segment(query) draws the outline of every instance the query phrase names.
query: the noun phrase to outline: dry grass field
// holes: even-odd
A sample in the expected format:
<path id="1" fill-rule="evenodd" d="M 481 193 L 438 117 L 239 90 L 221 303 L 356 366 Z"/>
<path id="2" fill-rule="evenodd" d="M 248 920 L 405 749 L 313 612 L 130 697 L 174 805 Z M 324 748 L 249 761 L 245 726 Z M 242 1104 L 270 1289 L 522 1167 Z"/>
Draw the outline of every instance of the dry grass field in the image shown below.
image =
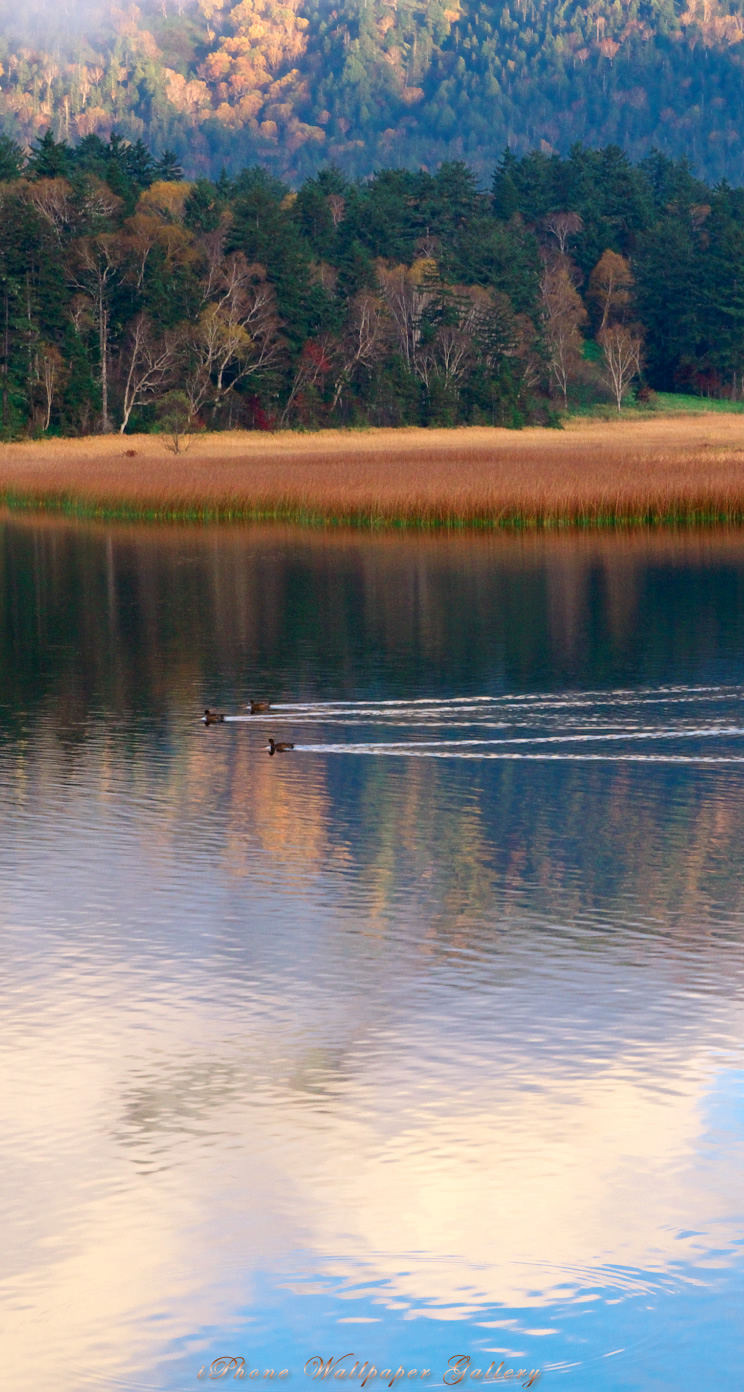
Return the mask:
<path id="1" fill-rule="evenodd" d="M 533 428 L 519 432 L 484 428 L 264 434 L 236 432 L 194 436 L 187 454 L 170 454 L 163 436 L 95 437 L 0 446 L 0 497 L 8 506 L 42 508 L 86 516 L 176 519 L 263 519 L 363 525 L 462 526 L 535 526 L 744 521 L 744 416 L 713 414 L 614 422 L 570 422 L 562 432 Z"/>

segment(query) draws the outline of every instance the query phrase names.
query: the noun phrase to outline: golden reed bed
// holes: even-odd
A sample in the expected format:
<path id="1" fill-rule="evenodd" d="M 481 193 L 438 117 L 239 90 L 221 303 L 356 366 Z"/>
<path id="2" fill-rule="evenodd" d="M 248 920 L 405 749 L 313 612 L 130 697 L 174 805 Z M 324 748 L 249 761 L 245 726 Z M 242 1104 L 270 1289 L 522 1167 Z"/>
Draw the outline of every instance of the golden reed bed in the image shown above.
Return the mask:
<path id="1" fill-rule="evenodd" d="M 276 435 L 237 432 L 195 436 L 188 454 L 169 454 L 162 436 L 104 437 L 0 446 L 0 499 L 12 507 L 41 507 L 87 516 L 176 518 L 242 518 L 365 524 L 532 526 L 727 521 L 744 521 L 744 416 L 713 414 L 646 421 L 570 423 L 563 432 L 535 428 L 517 432 L 496 429 L 328 431 L 309 435 L 286 432 Z"/>

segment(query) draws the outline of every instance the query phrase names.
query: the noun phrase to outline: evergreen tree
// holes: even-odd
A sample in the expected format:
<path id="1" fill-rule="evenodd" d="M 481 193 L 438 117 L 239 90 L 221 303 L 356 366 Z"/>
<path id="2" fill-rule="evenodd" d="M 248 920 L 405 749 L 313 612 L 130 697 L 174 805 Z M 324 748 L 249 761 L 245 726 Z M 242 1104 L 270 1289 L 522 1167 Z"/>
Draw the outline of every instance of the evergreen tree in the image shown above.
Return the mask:
<path id="1" fill-rule="evenodd" d="M 699 246 L 691 220 L 668 214 L 641 237 L 634 262 L 636 282 L 636 304 L 638 315 L 646 330 L 646 358 L 648 378 L 652 386 L 660 390 L 673 390 L 679 387 L 695 358 L 699 335 L 700 289 L 698 272 Z"/>
<path id="2" fill-rule="evenodd" d="M 221 215 L 227 201 L 215 185 L 204 179 L 200 179 L 195 182 L 186 200 L 184 207 L 184 221 L 187 228 L 196 233 L 206 233 L 215 231 L 219 225 Z"/>
<path id="3" fill-rule="evenodd" d="M 70 149 L 65 141 L 56 142 L 49 128 L 40 139 L 35 142 L 27 161 L 27 169 L 30 176 L 39 179 L 50 179 L 68 176 L 71 166 Z"/>
<path id="4" fill-rule="evenodd" d="M 183 169 L 175 154 L 170 150 L 166 149 L 154 164 L 153 169 L 153 181 L 179 182 L 183 180 Z"/>
<path id="5" fill-rule="evenodd" d="M 105 141 L 92 132 L 71 148 L 48 131 L 37 140 L 24 178 L 20 150 L 10 139 L 0 149 L 9 177 L 0 181 L 0 427 L 4 438 L 45 429 L 79 432 L 122 426 L 137 398 L 137 428 L 158 428 L 158 392 L 181 391 L 193 418 L 213 428 L 278 420 L 305 424 L 521 423 L 554 415 L 555 406 L 608 398 L 600 362 L 625 343 L 643 346 L 649 385 L 744 399 L 744 192 L 721 180 L 712 190 L 693 175 L 688 164 L 655 152 L 634 165 L 616 145 L 597 151 L 576 144 L 565 158 L 552 153 L 503 154 L 488 196 L 468 164 L 449 160 L 436 171 L 380 168 L 372 179 L 351 178 L 332 164 L 308 176 L 295 192 L 271 171 L 253 164 L 234 177 L 179 186 L 143 144 L 115 128 Z M 144 360 L 160 364 L 146 389 L 132 388 Z"/>
<path id="6" fill-rule="evenodd" d="M 4 135 L 0 135 L 0 183 L 10 182 L 21 177 L 23 170 L 25 159 L 21 146 L 15 141 Z"/>

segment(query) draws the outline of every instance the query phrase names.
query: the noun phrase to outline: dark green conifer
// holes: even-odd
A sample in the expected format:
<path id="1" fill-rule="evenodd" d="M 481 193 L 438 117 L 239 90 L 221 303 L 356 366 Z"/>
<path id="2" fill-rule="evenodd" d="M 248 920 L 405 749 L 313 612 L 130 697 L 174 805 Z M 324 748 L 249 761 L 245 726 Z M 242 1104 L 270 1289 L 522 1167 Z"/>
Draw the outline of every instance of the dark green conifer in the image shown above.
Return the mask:
<path id="1" fill-rule="evenodd" d="M 27 169 L 30 176 L 37 179 L 48 179 L 66 177 L 70 171 L 70 149 L 65 141 L 56 142 L 50 128 L 33 145 L 27 163 Z"/>

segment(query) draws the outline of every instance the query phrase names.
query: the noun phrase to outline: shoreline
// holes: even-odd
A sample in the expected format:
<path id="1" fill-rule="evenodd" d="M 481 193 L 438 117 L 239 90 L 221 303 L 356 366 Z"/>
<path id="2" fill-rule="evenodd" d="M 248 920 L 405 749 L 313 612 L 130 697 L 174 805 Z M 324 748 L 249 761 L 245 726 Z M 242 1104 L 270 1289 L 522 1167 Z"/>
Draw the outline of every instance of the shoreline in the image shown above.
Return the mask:
<path id="1" fill-rule="evenodd" d="M 516 432 L 497 427 L 417 428 L 277 433 L 233 432 L 193 435 L 187 453 L 169 454 L 163 435 L 105 436 L 0 445 L 0 502 L 11 511 L 34 511 L 81 519 L 207 523 L 215 521 L 280 522 L 311 527 L 435 530 L 599 529 L 744 523 L 744 419 L 742 415 L 711 412 L 687 416 L 611 421 L 569 420 L 561 431 L 532 427 Z"/>

